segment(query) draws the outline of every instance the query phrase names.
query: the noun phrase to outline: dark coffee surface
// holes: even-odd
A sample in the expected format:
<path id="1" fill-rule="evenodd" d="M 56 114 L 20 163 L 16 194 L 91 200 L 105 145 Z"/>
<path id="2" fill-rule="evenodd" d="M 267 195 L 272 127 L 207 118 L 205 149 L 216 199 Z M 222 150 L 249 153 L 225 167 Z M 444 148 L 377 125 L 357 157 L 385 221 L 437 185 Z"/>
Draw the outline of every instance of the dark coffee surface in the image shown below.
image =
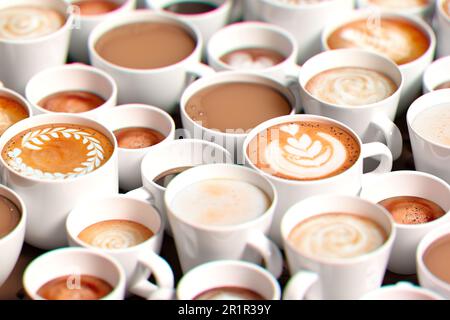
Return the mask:
<path id="1" fill-rule="evenodd" d="M 19 224 L 21 217 L 21 213 L 18 207 L 10 200 L 4 196 L 0 196 L 0 239 L 6 236 Z"/>
<path id="2" fill-rule="evenodd" d="M 214 10 L 218 7 L 214 3 L 199 1 L 180 1 L 175 2 L 164 7 L 164 10 L 180 14 L 184 14 L 189 15 L 206 13 Z"/>
<path id="3" fill-rule="evenodd" d="M 450 88 L 450 81 L 446 82 L 445 82 L 437 86 L 434 90 L 437 90 L 446 89 Z"/>

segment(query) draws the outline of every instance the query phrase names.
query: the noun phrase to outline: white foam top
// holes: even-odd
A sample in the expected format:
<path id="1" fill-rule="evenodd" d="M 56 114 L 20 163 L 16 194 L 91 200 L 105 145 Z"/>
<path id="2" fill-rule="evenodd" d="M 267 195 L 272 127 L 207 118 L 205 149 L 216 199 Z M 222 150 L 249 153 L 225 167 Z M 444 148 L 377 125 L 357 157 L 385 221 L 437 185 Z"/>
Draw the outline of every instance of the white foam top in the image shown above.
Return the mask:
<path id="1" fill-rule="evenodd" d="M 450 147 L 450 103 L 440 105 L 428 108 L 423 111 L 418 115 L 417 115 L 412 124 L 413 129 L 420 135 L 425 138 L 436 143 L 442 144 Z"/>
<path id="2" fill-rule="evenodd" d="M 277 64 L 276 62 L 271 59 L 267 57 L 259 57 L 255 59 L 248 53 L 240 52 L 236 52 L 229 55 L 228 65 L 234 68 L 240 69 L 259 70 L 268 68 L 273 66 Z"/>
<path id="3" fill-rule="evenodd" d="M 243 181 L 228 179 L 211 179 L 194 183 L 181 191 L 176 195 L 172 203 L 172 210 L 178 215 L 185 219 L 201 225 L 211 225 L 220 226 L 235 225 L 251 221 L 265 213 L 270 205 L 270 201 L 265 192 L 252 184 Z"/>

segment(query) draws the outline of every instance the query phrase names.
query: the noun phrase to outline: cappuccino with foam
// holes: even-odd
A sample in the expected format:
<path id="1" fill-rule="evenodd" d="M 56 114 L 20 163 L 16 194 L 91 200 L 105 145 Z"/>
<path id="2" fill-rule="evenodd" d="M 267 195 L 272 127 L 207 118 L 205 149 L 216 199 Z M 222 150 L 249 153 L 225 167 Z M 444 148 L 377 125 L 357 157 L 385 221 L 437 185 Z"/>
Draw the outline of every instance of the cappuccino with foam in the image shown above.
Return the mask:
<path id="1" fill-rule="evenodd" d="M 196 296 L 193 300 L 266 300 L 261 295 L 252 290 L 246 288 L 236 287 L 220 287 L 216 288 L 210 289 Z"/>
<path id="2" fill-rule="evenodd" d="M 412 128 L 413 128 L 415 132 L 424 138 L 434 143 L 441 144 L 450 147 L 450 104 L 444 104 L 428 108 L 421 112 L 415 119 L 412 124 Z"/>

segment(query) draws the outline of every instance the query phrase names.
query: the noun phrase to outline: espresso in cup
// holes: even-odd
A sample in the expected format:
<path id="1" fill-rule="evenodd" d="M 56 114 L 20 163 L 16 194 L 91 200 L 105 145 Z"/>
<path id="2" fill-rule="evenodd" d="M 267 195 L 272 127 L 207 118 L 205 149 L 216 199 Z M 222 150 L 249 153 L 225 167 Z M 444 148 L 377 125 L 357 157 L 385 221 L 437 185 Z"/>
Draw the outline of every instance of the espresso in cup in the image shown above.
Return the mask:
<path id="1" fill-rule="evenodd" d="M 428 248 L 425 252 L 423 256 L 423 260 L 428 270 L 434 275 L 441 280 L 450 285 L 450 236 L 446 235 L 434 241 Z"/>
<path id="2" fill-rule="evenodd" d="M 100 132 L 90 127 L 65 123 L 48 124 L 35 127 L 25 130 L 11 138 L 5 145 L 2 151 L 2 158 L 11 169 L 26 176 L 35 178 L 52 180 L 73 178 L 85 175 L 90 173 L 104 165 L 109 159 L 113 153 L 114 147 L 111 141 L 104 135 Z"/>
<path id="3" fill-rule="evenodd" d="M 371 104 L 379 102 L 391 96 L 397 91 L 398 87 L 392 79 L 383 73 L 370 69 L 355 67 L 344 67 L 340 68 L 336 68 L 324 71 L 311 78 L 306 84 L 305 89 L 313 96 L 320 100 L 330 104 L 341 106 L 359 106 Z"/>
<path id="4" fill-rule="evenodd" d="M 279 64 L 286 60 L 286 57 L 282 54 L 275 50 L 267 48 L 241 48 L 243 49 L 238 49 L 225 54 L 219 59 L 224 63 L 234 68 L 238 68 L 254 70 L 260 70 L 268 68 Z"/>
<path id="5" fill-rule="evenodd" d="M 421 197 L 407 196 L 400 196 L 396 197 L 393 197 L 380 201 L 379 204 L 386 208 L 392 215 L 395 222 L 401 224 L 421 224 L 433 221 L 443 216 L 445 212 L 439 205 L 432 201 Z"/>
<path id="6" fill-rule="evenodd" d="M 361 150 L 358 140 L 350 132 L 332 123 L 313 121 L 297 121 L 276 125 L 262 131 L 250 142 L 247 148 L 247 153 L 250 160 L 256 167 L 265 172 L 279 178 L 304 181 L 324 179 L 338 175 L 353 166 L 359 158 Z"/>
<path id="7" fill-rule="evenodd" d="M 153 69 L 167 67 L 183 60 L 192 54 L 196 46 L 196 42 L 192 35 L 183 28 L 175 24 L 164 22 L 138 22 L 119 26 L 105 33 L 95 44 L 95 49 L 100 56 L 105 60 L 117 66 L 135 69 Z"/>
<path id="8" fill-rule="evenodd" d="M 58 92 L 50 95 L 42 99 L 38 103 L 38 105 L 43 108 L 50 111 L 55 112 L 76 113 L 87 112 L 97 108 L 104 104 L 106 100 L 97 94 L 85 91 L 76 90 L 74 91 L 68 91 Z"/>
<path id="9" fill-rule="evenodd" d="M 66 276 L 58 277 L 46 283 L 38 290 L 37 294 L 43 298 L 49 300 L 97 300 L 104 297 L 113 291 L 113 287 L 109 283 L 102 279 L 94 276 L 86 275 L 68 275 Z"/>
<path id="10" fill-rule="evenodd" d="M 200 294 L 193 298 L 193 300 L 265 300 L 265 298 L 256 292 L 252 290 L 246 288 L 238 287 L 219 287 L 217 288 L 210 289 Z"/>
<path id="11" fill-rule="evenodd" d="M 257 83 L 237 82 L 230 82 L 210 86 L 199 91 L 195 94 L 187 101 L 185 109 L 186 113 L 193 121 L 197 122 L 203 127 L 223 132 L 227 132 L 237 130 L 242 130 L 246 131 L 255 127 L 264 121 L 281 116 L 290 114 L 292 110 L 289 100 L 279 91 L 269 86 Z"/>
<path id="12" fill-rule="evenodd" d="M 104 14 L 111 12 L 119 8 L 121 6 L 113 1 L 105 0 L 87 0 L 83 1 L 78 1 L 72 2 L 72 5 L 78 7 L 79 13 L 83 16 L 88 16 Z"/>
<path id="13" fill-rule="evenodd" d="M 450 147 L 450 104 L 443 104 L 436 106 L 432 106 L 426 109 L 419 114 L 414 120 L 412 124 L 413 129 L 421 136 L 426 139 L 434 143 L 439 144 L 445 145 Z"/>
<path id="14" fill-rule="evenodd" d="M 20 103 L 16 100 L 9 97 L 4 96 L 0 96 L 0 135 L 2 135 L 6 129 L 15 123 L 20 121 L 30 116 L 29 115 L 27 109 Z"/>
<path id="15" fill-rule="evenodd" d="M 445 82 L 437 86 L 434 90 L 449 89 L 450 89 L 450 81 L 446 81 L 448 82 Z"/>
<path id="16" fill-rule="evenodd" d="M 119 148 L 132 149 L 137 149 L 146 148 L 158 144 L 166 138 L 162 133 L 154 129 L 141 127 L 132 127 L 128 128 L 124 128 L 113 131 L 117 141 Z"/>
<path id="17" fill-rule="evenodd" d="M 177 1 L 164 7 L 163 10 L 179 14 L 188 15 L 193 15 L 207 13 L 214 10 L 218 8 L 217 4 L 211 2 L 205 1 L 190 1 L 180 0 L 182 1 Z"/>
<path id="18" fill-rule="evenodd" d="M 356 48 L 367 49 L 391 58 L 397 65 L 403 65 L 411 62 L 419 58 L 426 53 L 430 45 L 430 40 L 425 32 L 411 22 L 398 18 L 391 18 L 381 17 L 379 22 L 366 19 L 362 19 L 347 23 L 337 29 L 328 36 L 327 42 L 329 49 Z"/>
<path id="19" fill-rule="evenodd" d="M 0 240 L 14 230 L 19 223 L 22 215 L 20 209 L 10 200 L 4 196 L 0 196 Z"/>
<path id="20" fill-rule="evenodd" d="M 55 32 L 62 28 L 66 21 L 66 17 L 58 11 L 42 5 L 25 5 L 21 6 L 13 6 L 2 9 L 0 9 L 0 39 L 13 40 L 24 40 L 40 38 Z"/>

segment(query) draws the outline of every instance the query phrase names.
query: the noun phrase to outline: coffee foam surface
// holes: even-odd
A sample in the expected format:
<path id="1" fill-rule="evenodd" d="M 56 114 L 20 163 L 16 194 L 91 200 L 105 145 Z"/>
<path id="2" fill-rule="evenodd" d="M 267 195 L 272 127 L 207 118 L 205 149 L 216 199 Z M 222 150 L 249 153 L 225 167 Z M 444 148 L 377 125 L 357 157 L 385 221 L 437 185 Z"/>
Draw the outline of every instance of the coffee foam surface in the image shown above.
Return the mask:
<path id="1" fill-rule="evenodd" d="M 363 68 L 351 67 L 333 69 L 322 72 L 312 78 L 306 85 L 306 89 L 310 94 L 319 99 L 328 103 L 343 106 L 360 106 L 375 103 L 383 100 L 389 97 L 396 91 L 397 87 L 395 83 L 387 76 L 377 71 Z"/>
<path id="2" fill-rule="evenodd" d="M 23 105 L 13 99 L 7 98 L 9 97 L 4 97 L 0 96 L 0 135 L 4 133 L 4 131 L 12 125 L 28 117 L 28 112 Z"/>
<path id="3" fill-rule="evenodd" d="M 62 14 L 55 10 L 49 8 L 37 6 L 17 6 L 13 7 L 10 7 L 0 10 L 0 39 L 32 39 L 44 36 L 53 33 L 62 27 L 65 23 L 65 19 Z"/>
<path id="4" fill-rule="evenodd" d="M 387 238 L 385 231 L 377 224 L 369 219 L 350 214 L 342 213 L 329 213 L 310 218 L 298 224 L 291 232 L 288 237 L 288 240 L 293 247 L 304 255 L 325 259 L 343 259 L 357 257 L 371 252 L 383 245 Z"/>
<path id="5" fill-rule="evenodd" d="M 242 68 L 255 70 L 259 70 L 268 68 L 273 66 L 277 64 L 271 59 L 266 57 L 260 57 L 253 59 L 251 55 L 247 53 L 243 52 L 236 52 L 229 56 L 228 64 L 235 68 Z"/>
<path id="6" fill-rule="evenodd" d="M 307 5 L 316 4 L 324 2 L 328 2 L 332 0 L 276 0 L 279 2 L 294 5 Z"/>
<path id="7" fill-rule="evenodd" d="M 369 0 L 366 2 L 382 7 L 396 9 L 408 9 L 418 7 L 424 7 L 429 5 L 430 1 L 431 0 Z"/>
<path id="8" fill-rule="evenodd" d="M 251 290 L 243 288 L 235 287 L 220 287 L 222 288 L 217 288 L 209 290 L 201 294 L 194 298 L 194 300 L 263 300 L 263 297 L 257 293 Z"/>
<path id="9" fill-rule="evenodd" d="M 5 236 L 9 234 L 19 223 L 21 218 L 21 213 L 18 207 L 10 200 L 4 196 L 0 196 L 0 239 Z"/>
<path id="10" fill-rule="evenodd" d="M 435 143 L 444 144 L 442 145 L 450 146 L 450 104 L 445 104 L 441 105 L 427 108 L 418 115 L 417 115 L 412 124 L 413 129 L 420 135 L 425 138 Z"/>
<path id="11" fill-rule="evenodd" d="M 241 224 L 255 219 L 265 213 L 270 205 L 270 201 L 266 193 L 259 188 L 247 182 L 230 179 L 210 179 L 197 182 L 183 189 L 177 194 L 172 202 L 172 210 L 179 215 L 192 222 L 203 225 L 220 226 L 224 226 Z"/>

